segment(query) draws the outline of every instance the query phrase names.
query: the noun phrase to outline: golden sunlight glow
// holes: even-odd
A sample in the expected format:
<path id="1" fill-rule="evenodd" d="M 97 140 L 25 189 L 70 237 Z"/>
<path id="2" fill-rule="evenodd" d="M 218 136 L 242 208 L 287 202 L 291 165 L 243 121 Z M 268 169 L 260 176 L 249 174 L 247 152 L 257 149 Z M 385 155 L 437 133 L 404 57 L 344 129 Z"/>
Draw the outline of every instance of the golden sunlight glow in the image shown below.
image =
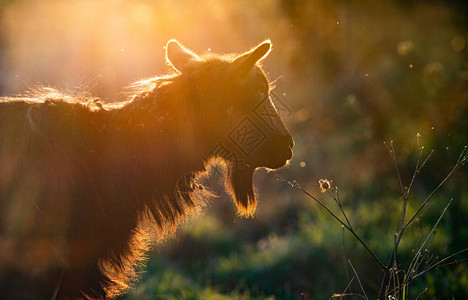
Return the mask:
<path id="1" fill-rule="evenodd" d="M 253 11 L 245 11 L 240 3 L 233 1 L 121 1 L 89 1 L 29 0 L 31 1 L 12 1 L 7 4 L 2 4 L 3 14 L 2 25 L 7 47 L 6 56 L 8 73 L 3 78 L 6 94 L 22 92 L 31 84 L 41 83 L 64 89 L 85 88 L 91 90 L 99 96 L 112 101 L 116 98 L 121 87 L 142 78 L 167 73 L 167 68 L 164 63 L 164 46 L 169 39 L 176 38 L 198 53 L 212 51 L 221 53 L 245 51 L 270 36 L 265 30 L 259 30 L 255 33 L 244 30 L 255 24 L 246 24 L 237 18 L 239 14 L 252 14 L 252 20 L 256 19 Z M 269 5 L 268 10 L 272 12 L 277 10 L 276 5 Z M 264 2 L 252 5 L 265 6 Z M 244 36 L 247 31 L 250 36 Z"/>
<path id="2" fill-rule="evenodd" d="M 94 291 L 104 299 L 128 291 L 124 299 L 182 298 L 205 299 L 328 299 L 354 295 L 364 298 L 416 298 L 465 299 L 468 294 L 468 221 L 467 157 L 468 131 L 468 1 L 198 0 L 0 0 L 0 299 L 69 299 L 56 293 Z M 192 56 L 170 40 L 175 40 L 198 56 Z M 159 251 L 147 252 L 157 240 Z M 178 224 L 188 222 L 182 231 L 175 232 Z M 236 212 L 252 219 L 234 218 Z M 202 213 L 192 224 L 190 217 Z M 148 257 L 147 273 L 142 265 Z"/>

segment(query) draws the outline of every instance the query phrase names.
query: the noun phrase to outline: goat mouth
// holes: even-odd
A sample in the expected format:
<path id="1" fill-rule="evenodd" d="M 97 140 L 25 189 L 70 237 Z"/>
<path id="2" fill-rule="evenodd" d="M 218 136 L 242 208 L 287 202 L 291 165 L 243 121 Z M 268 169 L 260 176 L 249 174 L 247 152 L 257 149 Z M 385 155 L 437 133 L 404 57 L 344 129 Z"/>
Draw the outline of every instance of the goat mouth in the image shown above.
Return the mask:
<path id="1" fill-rule="evenodd" d="M 281 148 L 274 148 L 273 151 L 273 155 L 276 156 L 280 161 L 282 158 L 285 162 L 291 159 L 293 155 L 293 152 L 292 147 L 288 146 L 289 147 Z"/>
<path id="2" fill-rule="evenodd" d="M 281 162 L 282 161 L 279 165 L 280 166 L 275 167 L 275 169 L 281 168 L 282 167 L 288 164 L 292 157 L 292 155 L 293 155 L 291 150 L 290 150 L 287 155 L 282 156 Z"/>
<path id="3" fill-rule="evenodd" d="M 261 167 L 263 167 L 271 169 L 278 169 L 288 164 L 289 160 L 292 158 L 293 154 L 291 147 L 286 147 L 288 148 L 275 148 L 271 150 L 270 154 L 266 155 L 269 157 L 261 165 Z"/>
<path id="4" fill-rule="evenodd" d="M 289 148 L 285 151 L 283 152 L 285 152 L 285 156 L 287 157 L 286 161 L 288 161 L 292 158 L 293 154 L 293 152 L 292 147 L 287 147 Z"/>

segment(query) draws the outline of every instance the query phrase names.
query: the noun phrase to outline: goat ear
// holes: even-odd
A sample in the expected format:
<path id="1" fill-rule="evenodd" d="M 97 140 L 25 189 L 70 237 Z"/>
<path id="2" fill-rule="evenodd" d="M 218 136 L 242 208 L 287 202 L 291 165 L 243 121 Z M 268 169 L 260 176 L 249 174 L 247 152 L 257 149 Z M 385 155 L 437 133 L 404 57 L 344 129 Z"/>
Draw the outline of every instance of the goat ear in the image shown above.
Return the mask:
<path id="1" fill-rule="evenodd" d="M 271 49 L 272 45 L 271 40 L 267 40 L 251 50 L 237 57 L 233 62 L 235 69 L 236 75 L 244 76 L 250 72 L 250 71 L 258 61 L 263 60 L 268 55 Z"/>
<path id="2" fill-rule="evenodd" d="M 167 43 L 166 48 L 166 60 L 169 65 L 179 72 L 183 71 L 190 61 L 197 60 L 200 58 L 191 51 L 183 46 L 176 40 L 172 39 Z"/>

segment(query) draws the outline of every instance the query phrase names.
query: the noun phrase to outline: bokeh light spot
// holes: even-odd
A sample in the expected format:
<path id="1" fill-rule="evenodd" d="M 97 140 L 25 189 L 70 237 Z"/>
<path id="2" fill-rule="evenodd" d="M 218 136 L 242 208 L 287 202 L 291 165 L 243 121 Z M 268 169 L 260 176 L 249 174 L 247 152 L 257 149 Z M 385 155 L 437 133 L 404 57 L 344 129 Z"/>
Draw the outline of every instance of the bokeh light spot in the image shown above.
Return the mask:
<path id="1" fill-rule="evenodd" d="M 452 38 L 451 43 L 452 49 L 457 52 L 459 52 L 463 50 L 465 48 L 466 44 L 465 40 L 461 37 L 460 36 L 456 36 Z"/>

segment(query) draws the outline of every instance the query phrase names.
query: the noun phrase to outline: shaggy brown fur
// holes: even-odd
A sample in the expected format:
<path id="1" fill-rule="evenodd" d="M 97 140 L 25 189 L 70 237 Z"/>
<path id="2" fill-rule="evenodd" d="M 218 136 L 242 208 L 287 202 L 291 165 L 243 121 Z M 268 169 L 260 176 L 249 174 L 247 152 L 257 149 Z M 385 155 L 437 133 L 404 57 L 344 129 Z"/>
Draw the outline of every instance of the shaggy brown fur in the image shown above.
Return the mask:
<path id="1" fill-rule="evenodd" d="M 135 277 L 134 269 L 142 260 L 155 231 L 158 239 L 171 234 L 178 224 L 202 206 L 207 192 L 196 181 L 197 174 L 203 173 L 213 159 L 221 159 L 226 167 L 226 184 L 242 215 L 252 215 L 256 202 L 252 186 L 252 174 L 257 167 L 279 168 L 291 157 L 292 140 L 268 97 L 268 82 L 257 62 L 268 54 L 271 46 L 269 41 L 239 56 L 197 56 L 173 40 L 167 44 L 167 59 L 177 74 L 136 82 L 127 102 L 108 104 L 86 97 L 63 95 L 50 88 L 43 88 L 27 97 L 3 98 L 0 102 L 0 299 L 109 299 L 125 292 Z"/>

